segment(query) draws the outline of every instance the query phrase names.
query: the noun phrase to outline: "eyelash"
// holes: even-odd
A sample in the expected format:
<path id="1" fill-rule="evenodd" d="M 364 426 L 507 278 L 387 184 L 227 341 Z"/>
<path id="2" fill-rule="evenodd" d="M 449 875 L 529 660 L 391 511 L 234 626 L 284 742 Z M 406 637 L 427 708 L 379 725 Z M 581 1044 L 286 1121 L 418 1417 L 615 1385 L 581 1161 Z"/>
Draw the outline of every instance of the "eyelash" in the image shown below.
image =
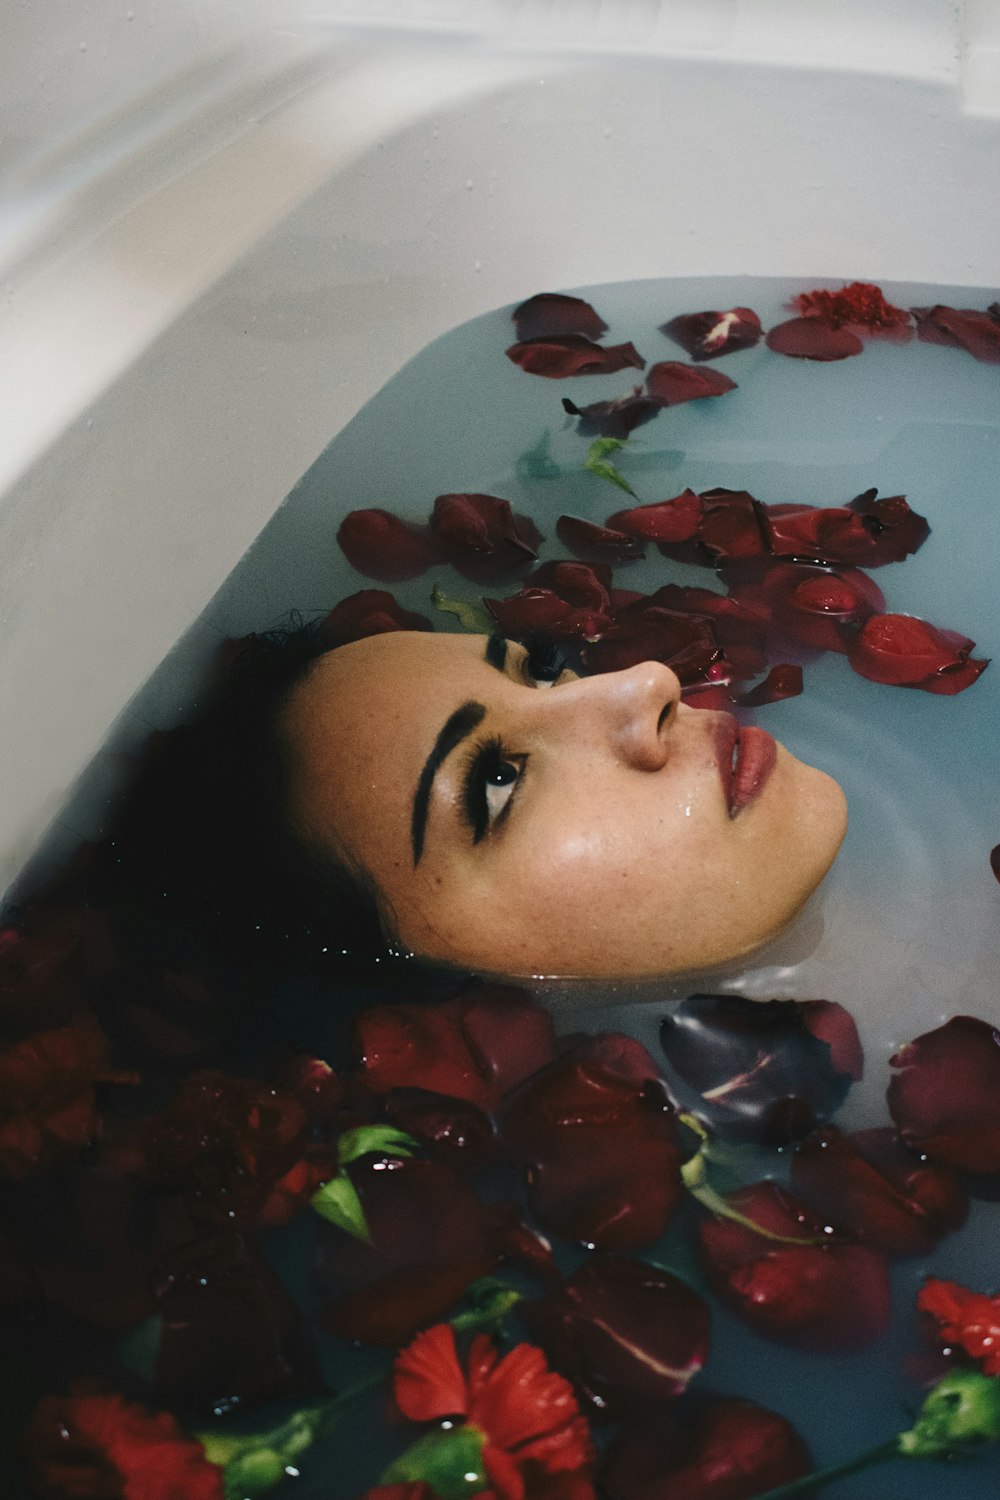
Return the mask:
<path id="1" fill-rule="evenodd" d="M 552 641 L 538 636 L 527 636 L 522 643 L 526 652 L 523 662 L 523 670 L 532 682 L 550 684 L 556 681 L 566 668 L 567 664 L 566 657 Z"/>
<path id="2" fill-rule="evenodd" d="M 519 786 L 526 762 L 526 756 L 508 754 L 499 737 L 492 737 L 474 748 L 468 762 L 463 779 L 463 811 L 465 820 L 473 832 L 473 844 L 478 844 L 492 828 L 498 825 L 508 814 Z M 516 774 L 511 782 L 493 782 L 494 785 L 510 785 L 513 789 L 500 812 L 491 818 L 488 797 L 491 776 L 496 775 L 505 765 L 513 768 Z"/>

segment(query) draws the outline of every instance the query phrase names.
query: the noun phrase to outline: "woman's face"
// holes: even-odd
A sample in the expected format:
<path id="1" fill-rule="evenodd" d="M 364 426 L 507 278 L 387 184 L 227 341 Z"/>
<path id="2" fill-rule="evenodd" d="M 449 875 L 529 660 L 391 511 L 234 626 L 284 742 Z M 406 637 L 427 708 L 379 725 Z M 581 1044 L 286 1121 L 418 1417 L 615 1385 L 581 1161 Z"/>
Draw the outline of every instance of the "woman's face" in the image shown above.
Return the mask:
<path id="1" fill-rule="evenodd" d="M 730 715 L 682 706 L 677 675 L 657 662 L 582 679 L 566 671 L 551 682 L 535 680 L 524 647 L 490 637 L 401 632 L 368 638 L 323 655 L 291 698 L 283 724 L 293 754 L 292 802 L 297 828 L 314 844 L 366 871 L 382 899 L 386 923 L 400 944 L 423 957 L 495 974 L 624 977 L 680 972 L 722 962 L 756 946 L 780 931 L 816 887 L 835 857 L 847 823 L 843 793 L 830 777 L 801 763 L 758 728 L 740 728 Z"/>

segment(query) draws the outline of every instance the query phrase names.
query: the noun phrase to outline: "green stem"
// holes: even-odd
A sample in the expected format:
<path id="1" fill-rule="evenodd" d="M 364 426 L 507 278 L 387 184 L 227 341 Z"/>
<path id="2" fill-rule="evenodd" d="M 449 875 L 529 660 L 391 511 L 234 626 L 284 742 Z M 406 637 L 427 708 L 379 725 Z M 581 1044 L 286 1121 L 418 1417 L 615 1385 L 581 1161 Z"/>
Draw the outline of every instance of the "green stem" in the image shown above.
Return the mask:
<path id="1" fill-rule="evenodd" d="M 788 1236 L 769 1230 L 738 1210 L 712 1187 L 707 1177 L 707 1155 L 709 1137 L 703 1126 L 694 1116 L 682 1114 L 679 1120 L 695 1133 L 703 1143 L 699 1150 L 681 1167 L 681 1177 L 684 1186 L 694 1198 L 717 1217 L 727 1219 L 749 1229 L 765 1239 L 782 1244 L 811 1247 L 825 1243 L 821 1237 Z"/>
<path id="2" fill-rule="evenodd" d="M 895 1438 L 874 1447 L 848 1461 L 830 1466 L 757 1495 L 752 1500 L 793 1500 L 811 1493 L 819 1487 L 868 1467 L 873 1466 L 899 1455 L 899 1438 Z"/>

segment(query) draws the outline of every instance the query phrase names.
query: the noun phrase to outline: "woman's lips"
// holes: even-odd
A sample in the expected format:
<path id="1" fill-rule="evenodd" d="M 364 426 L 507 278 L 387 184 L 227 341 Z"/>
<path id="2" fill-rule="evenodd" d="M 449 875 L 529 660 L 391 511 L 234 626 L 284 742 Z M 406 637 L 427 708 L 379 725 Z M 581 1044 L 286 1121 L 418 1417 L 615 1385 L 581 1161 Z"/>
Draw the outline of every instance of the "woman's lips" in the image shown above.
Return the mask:
<path id="1" fill-rule="evenodd" d="M 741 811 L 755 801 L 766 784 L 775 765 L 777 750 L 776 741 L 765 731 L 756 726 L 740 726 L 732 716 L 726 714 L 718 727 L 717 741 L 719 768 L 730 817 L 734 817 Z"/>

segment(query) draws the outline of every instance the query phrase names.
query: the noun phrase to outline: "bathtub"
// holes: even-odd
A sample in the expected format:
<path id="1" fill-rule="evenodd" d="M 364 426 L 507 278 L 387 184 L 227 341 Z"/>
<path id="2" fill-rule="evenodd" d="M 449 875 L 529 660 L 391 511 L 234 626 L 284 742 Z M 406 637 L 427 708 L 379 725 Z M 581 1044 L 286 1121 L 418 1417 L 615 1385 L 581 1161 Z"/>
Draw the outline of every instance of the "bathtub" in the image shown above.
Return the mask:
<path id="1" fill-rule="evenodd" d="M 69 15 L 53 0 L 20 9 L 3 56 L 7 162 L 1 211 L 0 698 L 5 710 L 0 889 L 6 889 L 59 817 L 69 792 L 117 720 L 120 740 L 176 713 L 173 701 L 126 707 L 323 446 L 409 357 L 454 324 L 539 289 L 654 276 L 758 274 L 997 284 L 1000 235 L 1000 19 L 990 0 L 811 0 L 624 0 L 604 4 L 541 0 L 349 0 L 157 5 L 155 0 L 86 0 Z M 67 841 L 83 830 L 79 800 L 63 831 Z"/>

